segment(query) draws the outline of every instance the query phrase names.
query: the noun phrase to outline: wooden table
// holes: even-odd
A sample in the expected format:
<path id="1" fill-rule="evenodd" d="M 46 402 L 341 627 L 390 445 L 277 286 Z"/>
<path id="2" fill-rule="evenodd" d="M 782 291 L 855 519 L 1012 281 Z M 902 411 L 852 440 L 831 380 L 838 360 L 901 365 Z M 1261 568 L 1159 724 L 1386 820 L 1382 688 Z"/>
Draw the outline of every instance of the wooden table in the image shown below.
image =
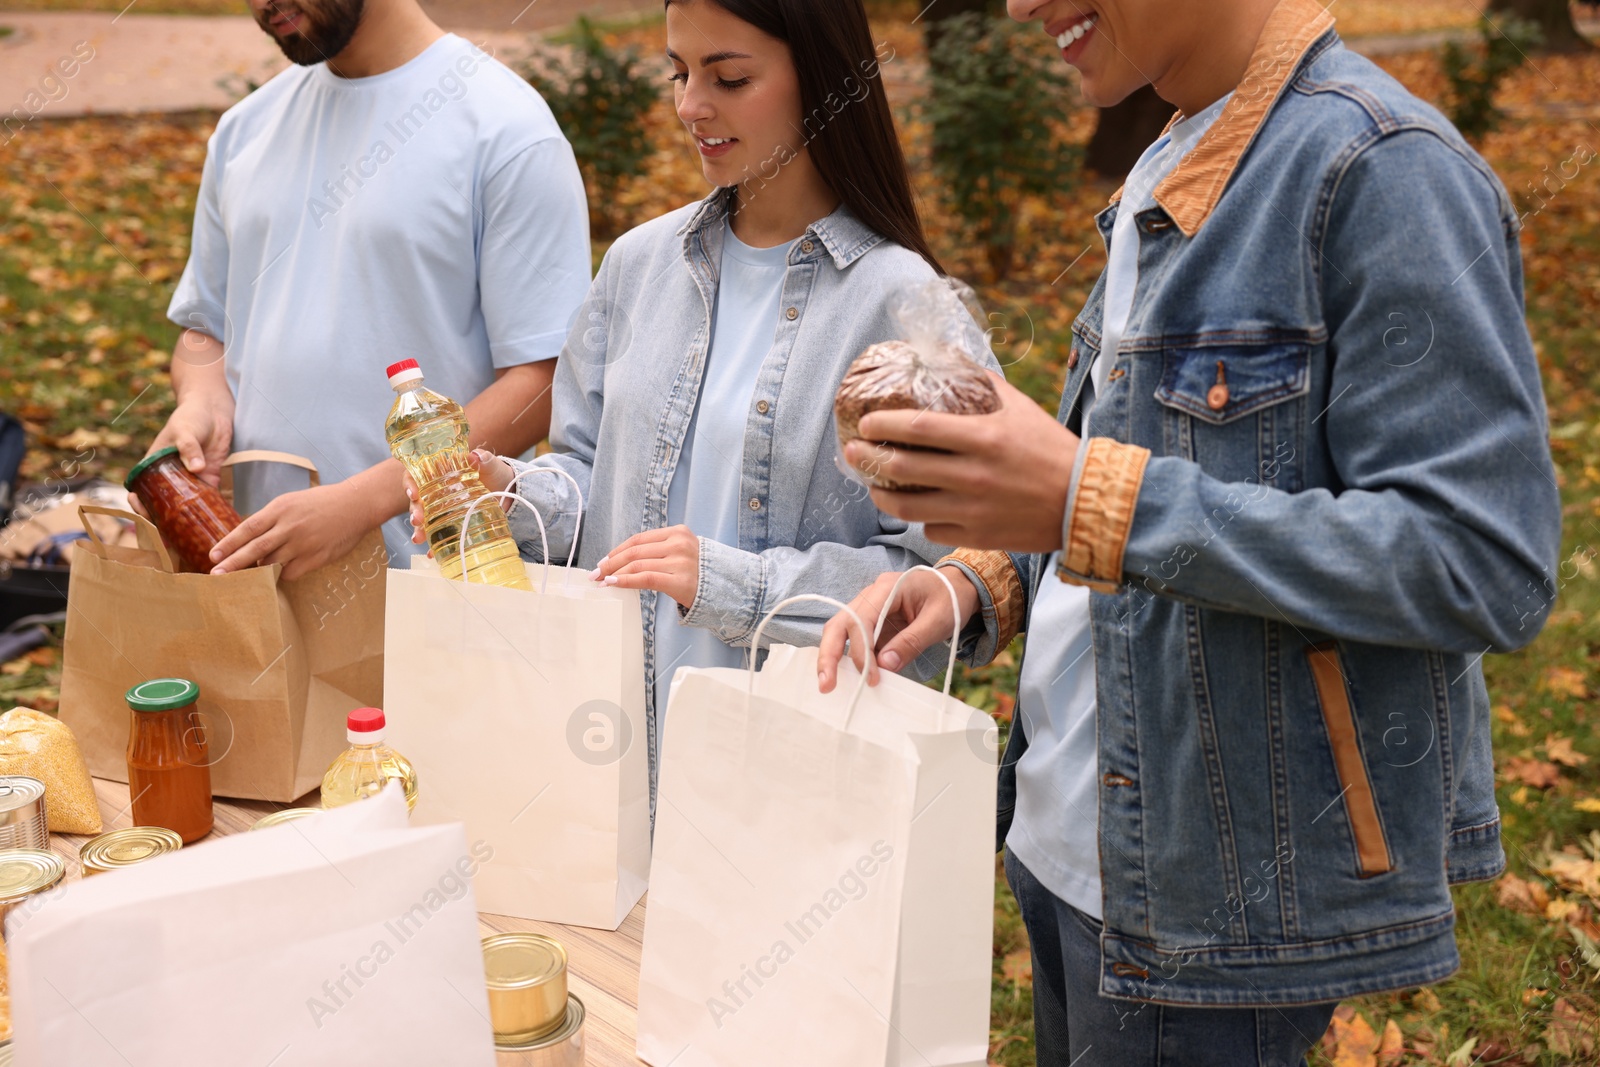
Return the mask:
<path id="1" fill-rule="evenodd" d="M 583 1033 L 587 1067 L 635 1067 L 642 1063 L 635 1055 L 637 994 L 645 905 L 642 900 L 615 932 L 480 913 L 479 923 L 482 933 L 530 931 L 553 937 L 566 948 L 569 959 L 569 989 L 583 1001 L 587 1014 Z M 267 814 L 293 805 L 217 799 L 215 803 L 215 824 L 211 837 L 248 831 L 255 821 Z M 94 779 L 105 831 L 132 825 L 127 784 Z M 82 835 L 52 834 L 52 847 L 67 860 L 67 881 L 81 877 L 77 851 L 88 838 Z M 320 806 L 314 794 L 301 799 L 299 806 Z M 502 1055 L 502 1062 L 510 1063 L 517 1057 Z"/>

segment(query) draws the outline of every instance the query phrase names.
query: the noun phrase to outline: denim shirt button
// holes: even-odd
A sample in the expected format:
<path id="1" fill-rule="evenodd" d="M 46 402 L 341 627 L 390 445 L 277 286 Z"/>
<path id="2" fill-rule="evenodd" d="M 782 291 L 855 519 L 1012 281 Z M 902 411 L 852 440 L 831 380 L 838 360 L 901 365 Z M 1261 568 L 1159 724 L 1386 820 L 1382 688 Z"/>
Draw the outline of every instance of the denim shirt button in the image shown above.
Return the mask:
<path id="1" fill-rule="evenodd" d="M 815 246 L 813 241 L 809 240 L 804 240 L 801 245 L 801 251 L 804 253 L 809 253 L 813 251 Z"/>
<path id="2" fill-rule="evenodd" d="M 757 498 L 751 498 L 749 502 L 749 507 L 752 511 L 756 511 L 760 510 L 761 504 L 760 500 Z"/>
<path id="3" fill-rule="evenodd" d="M 798 316 L 798 308 L 791 306 L 786 310 L 785 315 L 788 320 L 795 320 Z"/>
<path id="4" fill-rule="evenodd" d="M 764 415 L 769 411 L 770 405 L 768 401 L 764 399 L 757 401 L 756 408 L 759 413 Z"/>

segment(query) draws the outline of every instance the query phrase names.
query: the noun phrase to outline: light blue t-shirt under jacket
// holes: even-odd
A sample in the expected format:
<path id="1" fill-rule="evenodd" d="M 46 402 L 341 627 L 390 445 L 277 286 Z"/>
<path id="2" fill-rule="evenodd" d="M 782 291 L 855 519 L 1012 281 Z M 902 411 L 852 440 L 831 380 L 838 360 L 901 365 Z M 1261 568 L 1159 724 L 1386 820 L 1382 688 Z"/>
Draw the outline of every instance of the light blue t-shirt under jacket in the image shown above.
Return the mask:
<path id="1" fill-rule="evenodd" d="M 668 490 L 668 525 L 686 525 L 697 535 L 735 547 L 739 545 L 738 520 L 745 503 L 741 491 L 745 431 L 759 370 L 774 342 L 790 243 L 767 248 L 753 248 L 739 240 L 725 221 L 718 287 L 713 316 L 712 338 L 698 402 Z M 656 706 L 664 716 L 672 676 L 678 667 L 738 667 L 746 664 L 746 650 L 727 645 L 710 630 L 682 623 L 676 602 L 665 594 L 656 594 Z"/>

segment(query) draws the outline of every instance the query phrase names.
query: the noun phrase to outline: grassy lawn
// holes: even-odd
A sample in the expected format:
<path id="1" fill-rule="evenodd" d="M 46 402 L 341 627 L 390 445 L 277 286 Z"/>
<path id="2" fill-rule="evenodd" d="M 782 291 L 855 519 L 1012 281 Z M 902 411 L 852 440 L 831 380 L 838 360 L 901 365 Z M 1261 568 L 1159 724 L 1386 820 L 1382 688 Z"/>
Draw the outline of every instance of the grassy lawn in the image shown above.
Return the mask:
<path id="1" fill-rule="evenodd" d="M 1438 987 L 1352 1002 L 1336 1022 L 1316 1063 L 1337 1065 L 1492 1064 L 1550 1067 L 1600 1060 L 1596 999 L 1600 992 L 1600 748 L 1592 718 L 1600 665 L 1600 363 L 1600 161 L 1538 201 L 1530 192 L 1581 145 L 1600 146 L 1600 132 L 1585 120 L 1561 117 L 1549 104 L 1594 103 L 1600 58 L 1540 58 L 1513 77 L 1502 94 L 1517 118 L 1486 140 L 1482 150 L 1529 215 L 1523 239 L 1529 319 L 1544 374 L 1555 454 L 1566 507 L 1566 536 L 1553 616 L 1543 636 L 1523 653 L 1487 658 L 1510 876 L 1456 891 L 1463 969 Z M 149 118 L 37 121 L 7 145 L 0 166 L 0 406 L 26 420 L 33 438 L 24 477 L 47 481 L 81 469 L 119 480 L 160 426 L 173 401 L 166 366 L 176 333 L 163 314 L 185 259 L 194 194 L 214 114 Z M 1003 283 L 985 281 L 981 257 L 939 205 L 925 162 L 927 132 L 908 116 L 903 126 L 935 248 L 952 272 L 975 281 L 995 318 L 1010 376 L 1053 411 L 1069 326 L 1105 259 L 1090 219 L 1111 188 L 1086 184 L 1027 205 L 1016 273 Z M 1012 900 L 997 878 L 992 1060 L 1013 1066 L 1033 1063 L 1027 942 Z M 623 205 L 640 220 L 703 195 L 697 163 L 664 104 L 654 116 L 655 153 L 649 174 L 623 192 Z M 0 669 L 0 700 L 54 709 L 60 652 L 57 644 Z M 1398 18 L 1455 19 L 1469 4 L 1453 3 L 1382 4 L 1340 0 L 1346 32 L 1394 32 Z M 1013 654 L 980 671 L 963 671 L 958 681 L 966 698 L 1008 723 L 1016 681 Z M 1413 54 L 1384 63 L 1425 99 L 1440 100 L 1444 87 L 1433 57 Z M 920 55 L 913 5 L 889 6 L 877 29 L 910 61 Z M 1094 118 L 1081 109 L 1062 118 L 1070 138 L 1087 140 Z M 659 28 L 640 26 L 618 31 L 659 52 Z"/>

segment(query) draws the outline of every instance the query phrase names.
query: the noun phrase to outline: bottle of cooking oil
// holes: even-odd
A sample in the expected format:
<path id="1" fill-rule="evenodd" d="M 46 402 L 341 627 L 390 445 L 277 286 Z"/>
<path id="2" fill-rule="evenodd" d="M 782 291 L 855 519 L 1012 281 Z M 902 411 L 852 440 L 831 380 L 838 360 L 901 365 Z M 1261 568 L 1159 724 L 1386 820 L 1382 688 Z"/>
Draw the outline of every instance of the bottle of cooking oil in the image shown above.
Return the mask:
<path id="1" fill-rule="evenodd" d="M 418 487 L 428 546 L 442 573 L 449 578 L 462 578 L 461 520 L 486 491 L 477 470 L 470 465 L 468 424 L 461 405 L 425 387 L 417 361 L 409 358 L 388 366 L 387 375 L 397 396 L 386 422 L 386 435 L 393 456 L 402 462 Z M 532 589 L 499 499 L 491 498 L 472 510 L 465 543 L 466 581 Z"/>
<path id="2" fill-rule="evenodd" d="M 408 760 L 393 749 L 382 743 L 386 722 L 383 711 L 376 708 L 361 708 L 350 712 L 347 718 L 347 736 L 351 746 L 335 760 L 326 773 L 321 786 L 322 808 L 329 809 L 377 795 L 391 781 L 398 781 L 403 788 L 409 812 L 415 808 L 418 786 L 416 772 Z"/>

